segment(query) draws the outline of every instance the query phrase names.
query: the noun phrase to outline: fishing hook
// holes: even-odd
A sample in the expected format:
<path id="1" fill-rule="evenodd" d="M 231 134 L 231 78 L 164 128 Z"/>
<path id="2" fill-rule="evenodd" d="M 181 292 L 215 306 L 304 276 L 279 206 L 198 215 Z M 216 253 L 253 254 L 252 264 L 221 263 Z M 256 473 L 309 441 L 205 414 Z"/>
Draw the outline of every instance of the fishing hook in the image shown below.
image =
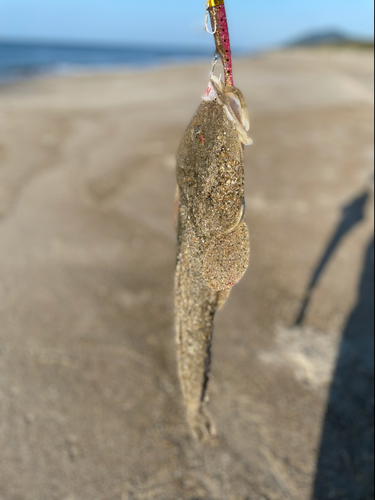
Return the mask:
<path id="1" fill-rule="evenodd" d="M 216 18 L 215 21 L 215 27 L 213 32 L 209 31 L 208 24 L 209 10 L 209 6 L 208 8 L 207 6 L 206 11 L 205 28 L 206 32 L 212 35 L 215 35 L 217 32 L 217 27 Z"/>
<path id="2" fill-rule="evenodd" d="M 212 65 L 212 66 L 210 74 L 210 79 L 213 75 L 218 61 L 218 53 L 216 50 L 213 58 Z"/>

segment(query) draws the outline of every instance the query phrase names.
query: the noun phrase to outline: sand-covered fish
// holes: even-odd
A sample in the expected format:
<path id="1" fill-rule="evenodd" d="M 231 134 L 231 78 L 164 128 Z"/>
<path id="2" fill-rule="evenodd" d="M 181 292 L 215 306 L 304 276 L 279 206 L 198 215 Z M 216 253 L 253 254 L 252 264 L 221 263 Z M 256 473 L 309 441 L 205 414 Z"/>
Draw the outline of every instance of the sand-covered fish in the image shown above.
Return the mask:
<path id="1" fill-rule="evenodd" d="M 175 282 L 175 317 L 178 351 L 179 374 L 189 423 L 195 436 L 200 439 L 216 433 L 206 410 L 208 381 L 211 361 L 211 349 L 214 315 L 229 295 L 231 289 L 241 278 L 248 267 L 250 250 L 248 229 L 244 221 L 245 211 L 244 176 L 244 146 L 251 143 L 247 133 L 249 129 L 249 121 L 246 103 L 241 91 L 232 85 L 231 73 L 226 72 L 226 84 L 212 75 L 205 96 L 183 137 L 177 154 L 177 223 L 178 241 L 177 264 Z M 228 65 L 223 67 L 228 71 Z"/>

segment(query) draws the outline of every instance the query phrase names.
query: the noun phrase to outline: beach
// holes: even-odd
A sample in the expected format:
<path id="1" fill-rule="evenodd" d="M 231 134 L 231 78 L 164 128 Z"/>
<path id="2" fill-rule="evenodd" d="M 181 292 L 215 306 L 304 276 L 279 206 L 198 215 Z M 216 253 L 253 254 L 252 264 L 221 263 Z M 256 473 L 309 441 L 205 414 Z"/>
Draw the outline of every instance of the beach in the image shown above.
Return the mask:
<path id="1" fill-rule="evenodd" d="M 373 392 L 373 270 L 369 249 L 373 248 L 373 51 L 316 48 L 279 51 L 234 61 L 235 84 L 243 91 L 250 109 L 252 146 L 245 148 L 246 217 L 251 239 L 251 265 L 216 318 L 209 407 L 219 435 L 209 443 L 194 443 L 187 427 L 177 373 L 173 318 L 173 285 L 176 255 L 176 237 L 173 220 L 175 189 L 175 157 L 179 142 L 206 88 L 211 61 L 137 70 L 88 72 L 31 79 L 0 87 L 0 450 L 0 500 L 329 500 L 373 500 Z"/>

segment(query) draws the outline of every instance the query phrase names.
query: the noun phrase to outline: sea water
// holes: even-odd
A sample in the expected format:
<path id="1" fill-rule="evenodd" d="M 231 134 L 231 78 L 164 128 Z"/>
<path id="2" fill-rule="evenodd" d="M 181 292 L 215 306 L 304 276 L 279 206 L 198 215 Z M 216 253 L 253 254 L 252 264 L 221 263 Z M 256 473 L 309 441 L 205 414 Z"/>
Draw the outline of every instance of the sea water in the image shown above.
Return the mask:
<path id="1" fill-rule="evenodd" d="M 142 46 L 143 47 L 127 46 L 73 45 L 75 44 L 10 42 L 0 41 L 0 83 L 16 80 L 44 73 L 63 73 L 70 72 L 84 68 L 103 69 L 126 67 L 136 68 L 161 64 L 186 61 L 205 58 L 209 59 L 212 54 L 206 50 L 166 47 Z"/>

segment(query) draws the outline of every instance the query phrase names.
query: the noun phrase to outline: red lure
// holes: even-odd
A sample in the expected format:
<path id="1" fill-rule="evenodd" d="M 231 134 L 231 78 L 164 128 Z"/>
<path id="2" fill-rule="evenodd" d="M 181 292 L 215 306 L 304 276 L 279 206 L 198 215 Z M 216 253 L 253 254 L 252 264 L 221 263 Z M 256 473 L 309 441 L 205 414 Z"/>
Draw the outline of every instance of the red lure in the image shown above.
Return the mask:
<path id="1" fill-rule="evenodd" d="M 208 0 L 208 4 L 207 8 L 210 15 L 212 28 L 214 32 L 217 53 L 220 55 L 224 69 L 225 79 L 225 86 L 233 86 L 232 60 L 228 26 L 224 0 Z"/>

